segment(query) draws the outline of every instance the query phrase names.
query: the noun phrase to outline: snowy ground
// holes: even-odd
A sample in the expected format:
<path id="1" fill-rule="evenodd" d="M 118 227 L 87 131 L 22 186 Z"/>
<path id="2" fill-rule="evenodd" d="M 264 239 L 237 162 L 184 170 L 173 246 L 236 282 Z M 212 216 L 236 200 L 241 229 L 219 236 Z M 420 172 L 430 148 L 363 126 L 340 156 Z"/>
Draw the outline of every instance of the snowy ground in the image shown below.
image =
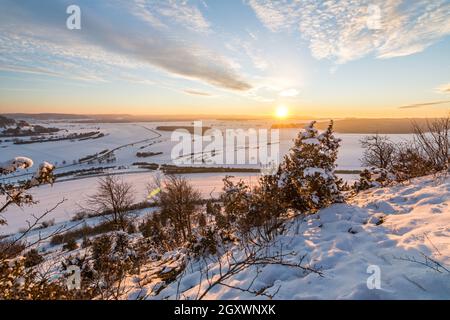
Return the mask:
<path id="1" fill-rule="evenodd" d="M 18 156 L 24 156 L 33 159 L 36 166 L 13 174 L 17 178 L 1 177 L 2 181 L 12 181 L 29 178 L 40 162 L 47 161 L 57 165 L 56 173 L 58 173 L 103 166 L 116 166 L 107 172 L 121 175 L 123 180 L 133 183 L 136 203 L 142 201 L 146 198 L 146 185 L 155 173 L 139 170 L 133 163 L 141 161 L 162 164 L 172 164 L 171 151 L 177 141 L 171 141 L 171 132 L 155 131 L 156 127 L 163 125 L 178 126 L 191 126 L 192 122 L 167 122 L 96 124 L 81 124 L 59 121 L 55 122 L 39 122 L 33 123 L 45 126 L 57 127 L 64 130 L 57 135 L 97 131 L 101 131 L 106 136 L 99 139 L 79 141 L 63 141 L 18 145 L 4 141 L 0 145 L 0 163 Z M 31 207 L 19 208 L 11 206 L 5 214 L 8 221 L 8 226 L 0 226 L 0 235 L 16 232 L 19 228 L 23 228 L 32 215 L 39 215 L 63 199 L 67 200 L 48 217 L 58 222 L 69 220 L 79 209 L 88 195 L 95 193 L 98 177 L 87 176 L 77 177 L 69 176 L 63 178 L 59 178 L 57 183 L 52 186 L 42 186 L 31 191 L 39 203 Z M 339 155 L 338 164 L 340 170 L 349 170 L 360 169 L 360 160 L 362 151 L 359 145 L 359 140 L 364 135 L 349 134 L 340 136 L 343 140 Z M 205 196 L 211 193 L 215 196 L 222 188 L 222 180 L 226 174 L 191 174 L 186 176 Z M 269 128 L 272 123 L 263 121 L 205 121 L 203 125 L 223 130 L 230 129 L 256 129 Z M 107 149 L 113 150 L 117 161 L 111 164 L 103 163 L 94 163 L 72 164 L 77 160 L 88 155 L 95 154 Z M 280 133 L 280 150 L 281 156 L 287 153 L 292 144 L 292 140 L 298 133 L 299 129 L 282 129 Z M 229 173 L 245 180 L 251 185 L 257 182 L 257 174 L 251 173 Z M 145 158 L 136 158 L 136 152 L 162 152 L 162 155 Z M 341 176 L 347 181 L 352 181 L 356 179 L 356 175 L 346 174 Z M 392 137 L 395 141 L 405 140 L 408 136 L 397 135 Z M 245 167 L 260 168 L 256 165 L 228 165 L 234 167 Z M 2 140 L 12 140 L 8 138 Z"/>
<path id="2" fill-rule="evenodd" d="M 0 143 L 0 162 L 19 156 L 29 157 L 36 163 L 47 161 L 57 165 L 57 172 L 61 172 L 89 168 L 89 164 L 72 164 L 77 160 L 86 156 L 98 153 L 106 149 L 113 150 L 117 160 L 113 165 L 127 167 L 138 161 L 145 161 L 159 163 L 172 163 L 171 154 L 172 149 L 179 141 L 171 141 L 171 132 L 163 131 L 154 131 L 157 126 L 191 126 L 192 122 L 155 122 L 145 123 L 81 124 L 58 122 L 54 123 L 35 123 L 41 125 L 57 127 L 67 131 L 59 134 L 78 133 L 93 131 L 100 131 L 106 135 L 102 138 L 79 141 L 73 141 L 67 140 L 63 141 L 16 145 L 12 141 Z M 336 134 L 343 140 L 338 159 L 338 169 L 345 170 L 353 170 L 361 168 L 360 160 L 362 153 L 359 141 L 365 135 L 359 134 Z M 229 129 L 240 129 L 247 130 L 251 128 L 256 130 L 270 127 L 270 123 L 262 122 L 234 122 L 206 121 L 202 125 L 224 130 Z M 281 129 L 280 134 L 280 157 L 287 153 L 292 145 L 292 141 L 301 129 Z M 164 154 L 148 158 L 136 158 L 136 152 L 160 152 Z M 409 135 L 388 135 L 397 142 L 408 140 Z M 258 165 L 235 165 L 234 166 L 259 168 Z M 248 143 L 247 149 L 256 147 Z M 91 165 L 96 167 L 100 165 L 96 163 Z M 12 140 L 11 137 L 3 140 Z M 30 173 L 34 170 L 30 169 Z"/>
<path id="3" fill-rule="evenodd" d="M 261 268 L 259 276 L 251 285 L 254 292 L 266 287 L 266 293 L 276 293 L 275 299 L 450 299 L 450 272 L 426 259 L 433 259 L 450 270 L 450 178 L 425 177 L 406 184 L 384 189 L 374 189 L 360 194 L 346 204 L 334 205 L 312 216 L 291 222 L 288 232 L 277 238 L 276 245 L 282 245 L 283 250 L 296 252 L 291 258 L 294 262 L 305 254 L 305 262 L 323 271 L 323 277 L 276 265 L 268 265 Z M 124 180 L 133 184 L 136 202 L 143 201 L 147 195 L 146 185 L 155 173 L 147 171 L 136 172 L 137 168 L 130 165 L 138 160 L 162 164 L 171 162 L 170 153 L 175 142 L 170 141 L 170 132 L 154 132 L 158 125 L 191 125 L 191 123 L 73 124 L 63 122 L 50 125 L 65 128 L 70 132 L 101 131 L 107 135 L 100 139 L 71 142 L 67 141 L 20 145 L 4 142 L 0 143 L 0 163 L 16 156 L 32 157 L 36 164 L 43 161 L 58 162 L 61 172 L 99 166 L 99 164 L 72 164 L 73 160 L 108 149 L 115 150 L 117 168 L 111 172 L 120 175 Z M 33 189 L 32 193 L 39 203 L 31 207 L 19 208 L 11 207 L 4 215 L 9 225 L 0 227 L 0 235 L 11 234 L 24 227 L 33 214 L 39 215 L 63 199 L 67 200 L 47 218 L 55 220 L 56 226 L 32 233 L 31 238 L 47 234 L 61 226 L 75 227 L 78 222 L 69 222 L 74 214 L 79 211 L 87 196 L 95 192 L 98 177 L 87 176 L 63 181 Z M 362 151 L 358 142 L 364 135 L 348 134 L 339 136 L 343 140 L 338 159 L 339 170 L 359 169 Z M 223 173 L 186 174 L 189 181 L 206 196 L 217 196 L 222 188 Z M 218 285 L 205 296 L 209 299 L 251 299 L 263 297 Z M 199 288 L 198 284 L 200 275 L 195 265 L 191 265 L 189 273 L 185 275 L 180 285 L 184 298 L 194 298 Z M 220 128 L 266 128 L 268 123 L 252 122 L 225 122 L 215 121 L 203 124 Z M 257 269 L 251 268 L 228 280 L 230 285 L 245 288 L 250 286 Z M 368 290 L 367 283 L 369 267 L 380 269 L 381 289 Z M 282 131 L 280 148 L 282 155 L 288 151 L 298 130 L 287 129 Z M 154 299 L 175 298 L 177 285 L 173 284 L 160 292 Z M 251 185 L 257 183 L 258 175 L 254 173 L 232 173 L 238 179 L 242 179 Z M 143 159 L 135 157 L 138 151 L 153 152 L 164 152 L 159 156 Z M 149 263 L 142 275 L 147 275 L 161 268 Z M 390 135 L 395 142 L 407 141 L 408 135 Z M 101 218 L 92 218 L 85 221 L 89 226 L 101 223 Z M 50 254 L 61 254 L 60 249 L 48 247 Z M 159 280 L 155 278 L 149 281 L 148 292 Z M 142 216 L 149 213 L 153 209 L 146 209 L 135 213 Z M 135 298 L 139 292 L 137 288 L 130 293 L 129 298 Z M 344 180 L 353 180 L 355 175 L 343 175 Z M 211 265 L 211 270 L 217 270 L 218 265 Z M 60 165 L 65 159 L 66 167 Z M 34 172 L 36 166 L 28 171 Z"/>
<path id="4" fill-rule="evenodd" d="M 0 235 L 9 234 L 15 232 L 20 228 L 25 227 L 27 220 L 32 220 L 32 215 L 39 216 L 47 210 L 53 207 L 59 202 L 64 199 L 65 201 L 49 215 L 46 218 L 46 220 L 54 219 L 56 223 L 68 221 L 79 211 L 83 211 L 82 207 L 85 206 L 85 200 L 90 195 L 95 194 L 99 177 L 92 177 L 85 179 L 66 181 L 56 183 L 52 186 L 46 185 L 33 189 L 31 193 L 39 202 L 33 206 L 20 208 L 16 206 L 10 206 L 4 216 L 8 222 L 8 226 L 0 226 Z M 201 174 L 185 175 L 189 180 L 205 197 L 209 197 L 210 193 L 214 198 L 221 192 L 223 185 L 222 179 L 224 178 L 224 174 L 206 173 Z M 147 184 L 151 182 L 156 173 L 148 172 L 121 175 L 122 180 L 129 183 L 132 183 L 134 192 L 134 199 L 136 203 L 141 202 L 146 200 L 148 195 L 147 188 Z M 256 175 L 242 174 L 232 174 L 238 179 L 242 179 L 246 181 L 250 184 L 256 183 L 258 178 Z"/>
<path id="5" fill-rule="evenodd" d="M 430 176 L 416 180 L 410 184 L 381 189 L 370 190 L 359 195 L 348 203 L 334 205 L 304 219 L 297 219 L 291 226 L 289 231 L 277 239 L 277 244 L 282 244 L 284 251 L 296 251 L 296 256 L 291 259 L 293 263 L 304 254 L 309 264 L 323 271 L 323 278 L 314 273 L 308 274 L 284 266 L 266 265 L 260 269 L 260 274 L 250 287 L 255 291 L 265 287 L 267 292 L 274 292 L 280 287 L 275 299 L 450 299 L 450 177 L 443 181 Z M 199 291 L 198 284 L 200 276 L 194 263 L 178 288 L 176 283 L 165 289 L 157 296 L 152 298 L 174 298 L 179 287 L 183 298 L 194 298 Z M 206 299 L 252 299 L 264 297 L 223 286 L 217 286 L 207 294 Z M 255 276 L 257 270 L 252 267 L 229 279 L 227 283 L 235 287 L 248 288 Z M 369 266 L 380 269 L 381 288 L 369 290 L 367 284 Z M 425 262 L 424 255 L 446 266 L 447 270 L 439 267 L 438 271 L 420 263 Z M 218 266 L 213 264 L 210 272 L 217 271 Z M 137 294 L 137 290 L 130 297 Z M 435 265 L 429 261 L 429 265 Z"/>
<path id="6" fill-rule="evenodd" d="M 99 177 L 88 177 L 86 178 L 57 182 L 52 185 L 44 185 L 33 189 L 30 193 L 38 202 L 31 206 L 27 206 L 20 208 L 16 206 L 10 206 L 4 216 L 8 220 L 8 225 L 4 226 L 0 226 L 0 235 L 4 235 L 13 233 L 26 226 L 28 221 L 33 221 L 33 216 L 39 216 L 63 200 L 65 201 L 56 208 L 46 218 L 46 220 L 54 220 L 58 223 L 70 220 L 77 212 L 82 211 L 88 196 L 95 194 L 98 183 Z M 205 198 L 210 196 L 214 197 L 218 197 L 222 190 L 223 186 L 223 180 L 227 174 L 221 173 L 203 173 L 199 174 L 190 174 L 184 175 L 194 187 L 200 191 Z M 121 179 L 133 185 L 134 199 L 136 203 L 146 201 L 148 195 L 147 186 L 158 173 L 145 171 L 137 173 L 126 173 L 120 175 Z M 250 186 L 255 186 L 258 182 L 260 174 L 256 173 L 228 173 L 236 180 L 242 179 Z M 344 174 L 340 176 L 348 181 L 352 181 L 357 179 L 357 175 Z"/>

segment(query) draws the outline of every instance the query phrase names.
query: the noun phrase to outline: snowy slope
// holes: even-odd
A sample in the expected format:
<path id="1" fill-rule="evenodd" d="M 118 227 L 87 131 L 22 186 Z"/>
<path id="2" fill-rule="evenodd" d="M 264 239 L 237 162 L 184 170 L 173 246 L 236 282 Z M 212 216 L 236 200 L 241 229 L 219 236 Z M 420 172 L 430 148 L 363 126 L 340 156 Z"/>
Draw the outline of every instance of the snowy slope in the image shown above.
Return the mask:
<path id="1" fill-rule="evenodd" d="M 323 278 L 313 273 L 307 274 L 284 266 L 268 265 L 262 268 L 258 277 L 251 286 L 253 291 L 268 287 L 266 292 L 279 290 L 274 299 L 450 299 L 450 267 L 450 178 L 425 177 L 415 180 L 411 183 L 383 189 L 374 189 L 360 194 L 346 204 L 337 204 L 306 218 L 298 218 L 284 235 L 278 237 L 277 244 L 282 244 L 285 251 L 296 251 L 293 261 L 306 254 L 306 259 L 312 265 L 322 270 Z M 223 286 L 217 286 L 207 294 L 206 299 L 245 299 L 266 298 Z M 183 298 L 194 298 L 199 290 L 197 285 L 200 275 L 195 266 L 191 266 L 193 271 L 184 277 L 179 288 L 184 291 Z M 253 266 L 228 280 L 228 284 L 235 287 L 246 288 L 251 284 L 257 271 Z M 381 289 L 368 290 L 367 280 L 372 274 L 367 272 L 368 266 L 379 266 L 380 273 Z M 178 284 L 174 283 L 165 289 L 157 296 L 152 298 L 175 298 Z M 436 260 L 448 269 L 441 268 L 437 271 L 422 264 L 425 260 L 423 255 Z M 211 272 L 217 271 L 218 265 L 211 265 Z"/>
<path id="2" fill-rule="evenodd" d="M 47 210 L 54 207 L 58 203 L 64 199 L 65 201 L 52 212 L 47 219 L 53 219 L 58 223 L 70 220 L 77 212 L 82 211 L 81 207 L 85 206 L 86 198 L 96 192 L 99 177 L 90 177 L 83 179 L 58 182 L 52 185 L 45 185 L 34 188 L 30 192 L 38 202 L 32 206 L 26 206 L 22 208 L 15 206 L 10 206 L 4 216 L 8 220 L 8 225 L 0 226 L 0 235 L 10 234 L 16 232 L 27 225 L 27 220 L 33 221 L 33 215 L 39 216 Z M 223 186 L 223 178 L 227 175 L 220 173 L 203 173 L 186 175 L 184 176 L 201 192 L 204 197 L 212 196 L 217 197 L 222 190 Z M 146 200 L 148 195 L 147 188 L 147 184 L 151 182 L 156 173 L 147 171 L 138 173 L 124 174 L 120 176 L 123 181 L 133 185 L 134 199 L 136 203 L 141 202 Z M 232 173 L 238 179 L 242 179 L 251 185 L 256 184 L 258 178 L 257 174 L 239 173 Z"/>

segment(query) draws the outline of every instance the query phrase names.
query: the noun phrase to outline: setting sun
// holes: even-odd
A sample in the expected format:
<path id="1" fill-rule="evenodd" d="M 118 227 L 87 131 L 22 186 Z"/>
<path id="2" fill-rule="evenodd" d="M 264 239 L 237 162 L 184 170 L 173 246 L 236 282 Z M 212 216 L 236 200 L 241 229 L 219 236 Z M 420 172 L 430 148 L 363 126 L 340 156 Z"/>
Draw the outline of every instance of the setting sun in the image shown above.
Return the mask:
<path id="1" fill-rule="evenodd" d="M 281 105 L 277 107 L 276 112 L 276 117 L 279 118 L 286 118 L 288 115 L 289 111 L 287 107 L 283 105 Z"/>

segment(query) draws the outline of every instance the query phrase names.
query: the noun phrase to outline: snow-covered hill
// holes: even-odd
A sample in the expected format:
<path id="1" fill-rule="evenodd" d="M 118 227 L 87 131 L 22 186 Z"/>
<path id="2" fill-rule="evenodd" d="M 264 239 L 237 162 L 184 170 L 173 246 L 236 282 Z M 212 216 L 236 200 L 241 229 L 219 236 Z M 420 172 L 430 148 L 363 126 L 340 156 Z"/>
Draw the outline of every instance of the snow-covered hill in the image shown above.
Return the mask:
<path id="1" fill-rule="evenodd" d="M 226 280 L 229 286 L 217 285 L 204 297 L 208 299 L 244 299 L 267 298 L 234 288 L 249 289 L 254 292 L 276 293 L 274 299 L 450 299 L 450 178 L 424 177 L 410 183 L 382 189 L 373 189 L 360 194 L 346 204 L 337 204 L 305 218 L 296 218 L 287 231 L 276 240 L 277 246 L 281 244 L 285 252 L 294 251 L 296 255 L 288 259 L 293 262 L 298 261 L 302 255 L 306 255 L 304 261 L 324 272 L 322 277 L 314 273 L 307 274 L 296 269 L 277 265 L 253 266 Z M 184 275 L 180 285 L 173 283 L 153 298 L 176 298 L 177 291 L 183 293 L 180 298 L 194 298 L 207 285 L 203 279 L 203 287 L 199 289 L 200 272 L 195 263 L 187 267 L 188 272 Z M 369 289 L 367 284 L 369 276 L 371 284 L 378 271 L 381 289 Z M 219 265 L 212 263 L 209 267 L 210 274 L 218 273 Z M 136 289 L 128 298 L 133 298 L 138 293 Z"/>

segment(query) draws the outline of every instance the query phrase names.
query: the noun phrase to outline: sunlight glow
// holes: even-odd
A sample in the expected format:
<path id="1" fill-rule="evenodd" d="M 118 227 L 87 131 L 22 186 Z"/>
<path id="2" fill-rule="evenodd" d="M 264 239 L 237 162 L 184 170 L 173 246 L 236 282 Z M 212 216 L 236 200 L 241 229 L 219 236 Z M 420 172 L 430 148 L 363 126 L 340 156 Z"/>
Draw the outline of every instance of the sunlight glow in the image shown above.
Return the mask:
<path id="1" fill-rule="evenodd" d="M 277 107 L 276 112 L 276 117 L 282 119 L 286 118 L 288 116 L 289 112 L 288 108 L 286 106 L 282 105 L 281 105 Z"/>

